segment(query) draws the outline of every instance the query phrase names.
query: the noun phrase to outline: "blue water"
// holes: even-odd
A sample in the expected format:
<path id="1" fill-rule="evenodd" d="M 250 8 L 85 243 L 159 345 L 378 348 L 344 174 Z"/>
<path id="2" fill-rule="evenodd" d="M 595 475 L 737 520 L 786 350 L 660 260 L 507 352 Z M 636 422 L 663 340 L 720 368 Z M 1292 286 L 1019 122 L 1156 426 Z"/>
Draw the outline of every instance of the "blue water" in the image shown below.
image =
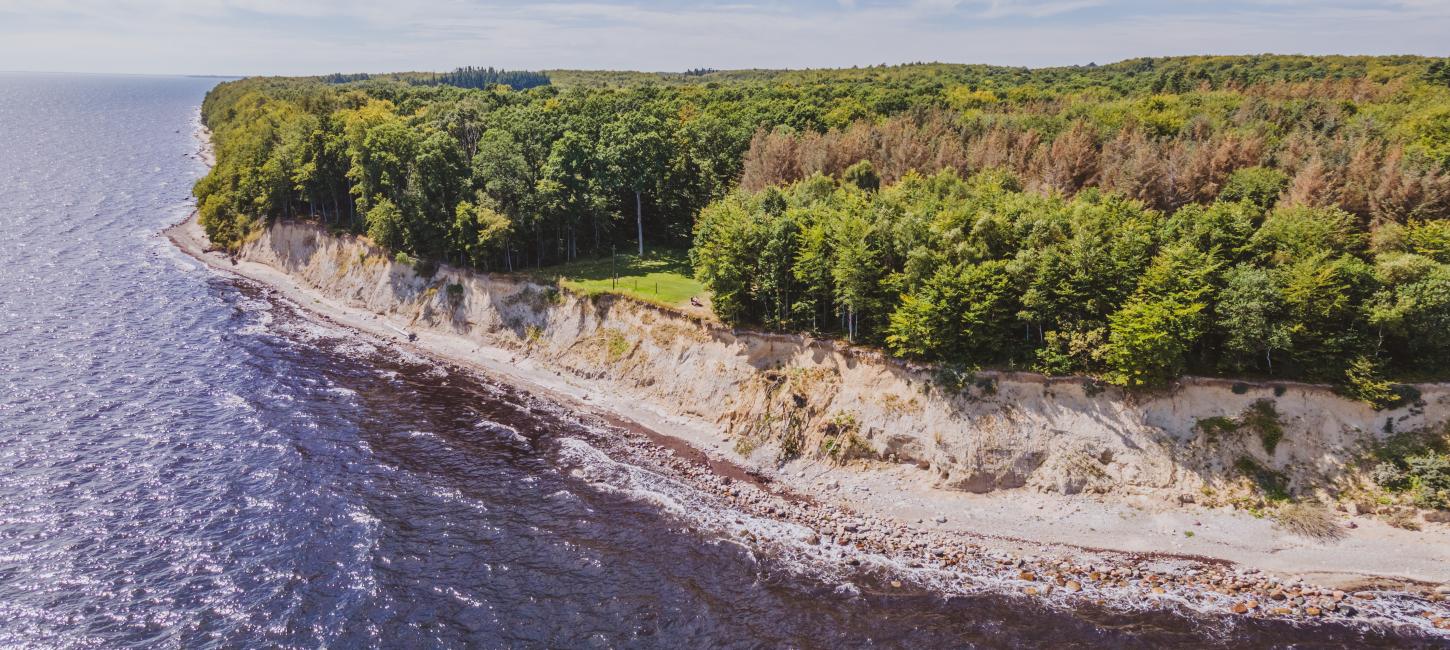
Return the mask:
<path id="1" fill-rule="evenodd" d="M 1231 624 L 1164 613 L 1061 612 L 1007 597 L 947 598 L 924 590 L 892 593 L 852 587 L 702 531 L 661 502 L 711 503 L 703 494 L 641 494 L 638 480 L 612 490 L 579 476 L 589 465 L 628 458 L 625 434 L 515 390 L 311 322 L 258 286 L 212 273 L 171 248 L 157 233 L 190 212 L 190 186 L 203 170 L 192 133 L 199 103 L 215 79 L 0 74 L 0 647 L 856 647 L 1274 645 L 1296 640 L 1317 646 L 1408 643 L 1330 626 L 1302 630 L 1275 623 Z"/>

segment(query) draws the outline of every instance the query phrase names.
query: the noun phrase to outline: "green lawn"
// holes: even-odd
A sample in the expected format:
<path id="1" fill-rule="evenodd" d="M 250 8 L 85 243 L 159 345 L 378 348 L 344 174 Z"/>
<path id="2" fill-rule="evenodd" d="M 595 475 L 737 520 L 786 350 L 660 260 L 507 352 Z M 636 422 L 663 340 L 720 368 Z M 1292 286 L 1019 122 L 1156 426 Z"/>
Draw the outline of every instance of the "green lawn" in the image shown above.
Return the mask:
<path id="1" fill-rule="evenodd" d="M 674 249 L 648 250 L 644 258 L 631 254 L 618 254 L 612 263 L 609 257 L 577 260 L 566 264 L 546 267 L 530 272 L 534 277 L 547 280 L 558 279 L 565 288 L 588 294 L 616 293 L 671 307 L 688 307 L 690 297 L 697 297 L 706 301 L 705 288 L 692 277 L 686 252 Z"/>

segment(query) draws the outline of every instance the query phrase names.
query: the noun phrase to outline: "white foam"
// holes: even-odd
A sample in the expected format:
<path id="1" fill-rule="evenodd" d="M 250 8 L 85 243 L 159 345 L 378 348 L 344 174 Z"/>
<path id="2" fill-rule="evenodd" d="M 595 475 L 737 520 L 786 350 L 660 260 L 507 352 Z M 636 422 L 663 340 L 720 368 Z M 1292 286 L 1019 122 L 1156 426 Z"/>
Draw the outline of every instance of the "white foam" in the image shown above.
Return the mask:
<path id="1" fill-rule="evenodd" d="M 707 534 L 719 535 L 722 540 L 741 544 L 753 559 L 758 548 L 778 570 L 831 583 L 839 593 L 860 594 L 857 582 L 863 574 L 885 576 L 946 597 L 990 593 L 1020 598 L 1065 610 L 1098 599 L 1117 609 L 1132 611 L 1174 611 L 1184 615 L 1210 614 L 1225 621 L 1226 626 L 1235 624 L 1229 608 L 1242 599 L 1204 590 L 1184 591 L 1179 589 L 1156 595 L 1132 585 L 1123 588 L 1082 580 L 1080 592 L 1072 593 L 1052 585 L 1051 594 L 1026 595 L 1025 587 L 1046 588 L 1050 582 L 1022 580 L 1018 569 L 993 563 L 990 557 L 976 557 L 949 569 L 933 566 L 929 558 L 891 557 L 831 543 L 823 537 L 820 544 L 812 544 L 817 533 L 807 526 L 739 511 L 707 493 L 659 472 L 614 460 L 603 451 L 580 439 L 567 438 L 560 440 L 561 460 L 572 467 L 570 473 L 595 487 L 652 504 Z M 1322 622 L 1382 629 L 1412 630 L 1419 634 L 1450 638 L 1446 631 L 1438 630 L 1422 615 L 1423 602 L 1407 596 L 1386 594 L 1374 600 L 1353 603 L 1360 613 L 1355 619 L 1327 618 Z M 1295 624 L 1314 625 L 1315 621 L 1300 621 Z"/>

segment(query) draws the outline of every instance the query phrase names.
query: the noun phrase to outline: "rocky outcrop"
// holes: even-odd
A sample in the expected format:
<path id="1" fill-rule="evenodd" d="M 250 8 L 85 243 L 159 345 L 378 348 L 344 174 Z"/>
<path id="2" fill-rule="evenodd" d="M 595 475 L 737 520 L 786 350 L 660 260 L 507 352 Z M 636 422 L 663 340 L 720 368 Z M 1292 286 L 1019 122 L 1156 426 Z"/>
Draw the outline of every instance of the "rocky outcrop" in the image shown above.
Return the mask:
<path id="1" fill-rule="evenodd" d="M 1089 379 L 987 371 L 965 376 L 827 340 L 742 330 L 619 297 L 578 295 L 521 278 L 478 274 L 445 267 L 427 279 L 358 238 L 331 235 L 311 224 L 280 223 L 243 247 L 241 257 L 283 270 L 330 297 L 407 320 L 415 328 L 444 332 L 515 352 L 585 380 L 597 390 L 709 423 L 741 453 L 766 460 L 813 454 L 840 461 L 913 463 L 924 480 L 942 488 L 979 492 L 1019 488 L 1068 493 L 1087 492 L 1154 495 L 1172 499 L 1221 499 L 1247 490 L 1253 479 L 1280 481 L 1290 490 L 1317 491 L 1330 498 L 1354 487 L 1365 451 L 1388 432 L 1445 427 L 1450 416 L 1450 384 L 1419 384 L 1417 401 L 1383 412 L 1338 396 L 1324 386 L 1295 383 L 1246 383 L 1191 377 L 1158 394 L 1129 394 Z M 1243 418 L 1253 410 L 1281 428 L 1273 442 Z"/>

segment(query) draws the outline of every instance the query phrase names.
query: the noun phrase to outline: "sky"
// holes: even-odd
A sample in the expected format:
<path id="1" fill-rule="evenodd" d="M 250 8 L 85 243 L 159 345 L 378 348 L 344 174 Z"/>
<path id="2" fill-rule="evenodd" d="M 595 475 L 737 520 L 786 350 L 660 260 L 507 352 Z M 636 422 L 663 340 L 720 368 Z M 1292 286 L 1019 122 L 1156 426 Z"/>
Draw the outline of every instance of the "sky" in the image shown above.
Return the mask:
<path id="1" fill-rule="evenodd" d="M 515 0 L 0 0 L 0 70 L 173 74 L 308 74 L 452 69 L 466 65 L 527 69 L 578 68 L 652 70 L 832 67 L 925 61 L 1040 66 L 1104 63 L 1140 56 L 1265 53 L 1450 55 L 1450 0 L 808 0 L 794 3 L 781 0 L 591 0 L 530 2 Z"/>

